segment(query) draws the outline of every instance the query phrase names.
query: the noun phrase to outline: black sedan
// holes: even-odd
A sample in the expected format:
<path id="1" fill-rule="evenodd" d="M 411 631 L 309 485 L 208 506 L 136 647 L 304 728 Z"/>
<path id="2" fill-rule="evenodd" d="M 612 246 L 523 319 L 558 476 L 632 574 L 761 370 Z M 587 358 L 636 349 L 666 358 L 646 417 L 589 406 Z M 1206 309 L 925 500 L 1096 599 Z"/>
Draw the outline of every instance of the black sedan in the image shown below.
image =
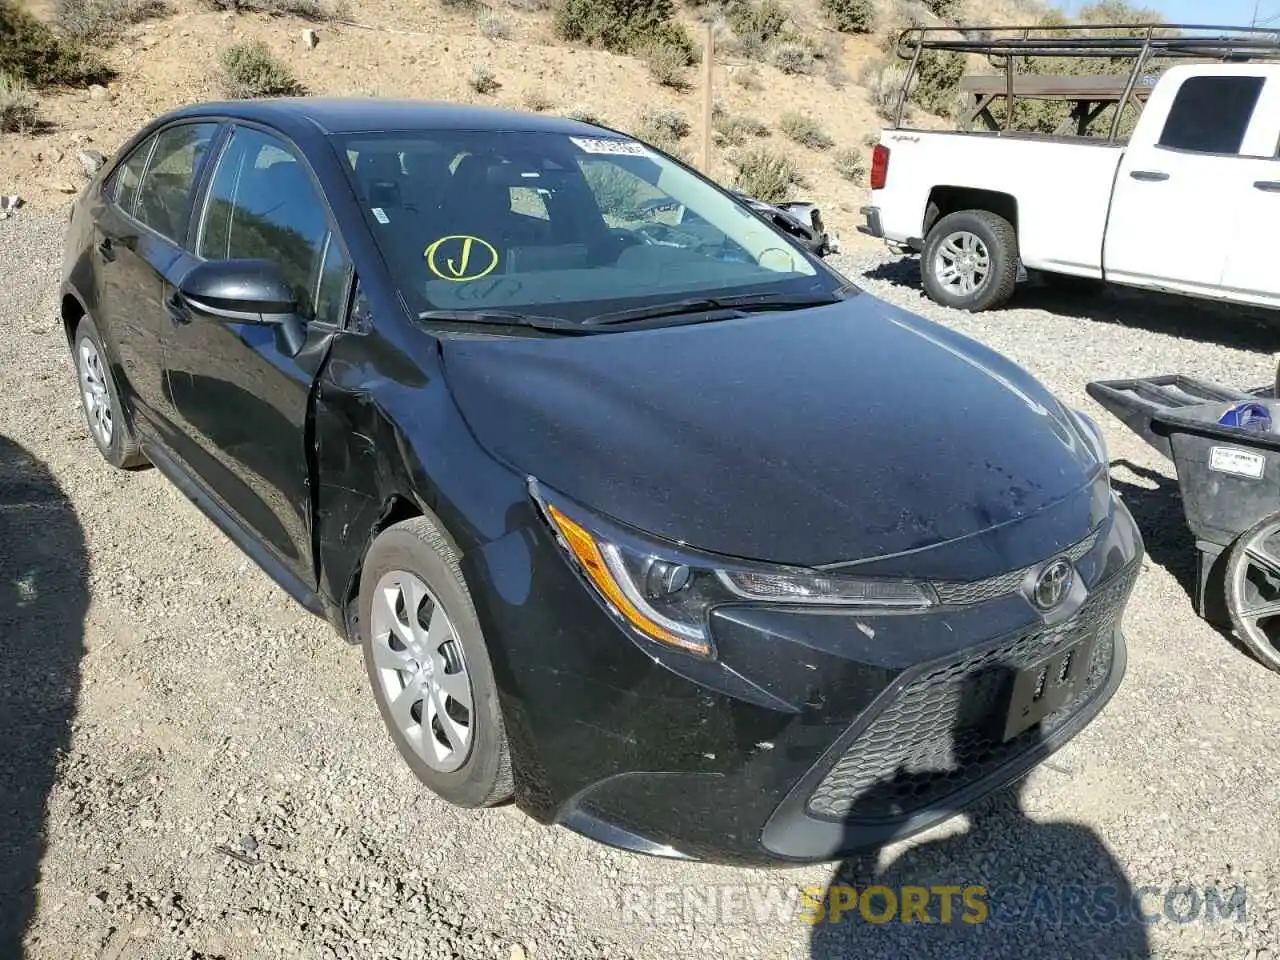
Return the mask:
<path id="1" fill-rule="evenodd" d="M 159 118 L 131 139 L 80 196 L 69 221 L 61 309 L 92 440 L 115 467 L 156 466 L 298 602 L 362 646 L 372 691 L 395 746 L 423 782 L 451 803 L 475 808 L 512 799 L 532 816 L 635 851 L 740 863 L 827 860 L 917 831 L 1018 776 L 1081 729 L 1111 697 L 1125 669 L 1120 622 L 1143 552 L 1136 526 L 1112 493 L 1098 427 L 990 349 L 863 293 L 740 198 L 626 136 L 566 119 L 437 104 L 302 99 L 196 105 Z"/>

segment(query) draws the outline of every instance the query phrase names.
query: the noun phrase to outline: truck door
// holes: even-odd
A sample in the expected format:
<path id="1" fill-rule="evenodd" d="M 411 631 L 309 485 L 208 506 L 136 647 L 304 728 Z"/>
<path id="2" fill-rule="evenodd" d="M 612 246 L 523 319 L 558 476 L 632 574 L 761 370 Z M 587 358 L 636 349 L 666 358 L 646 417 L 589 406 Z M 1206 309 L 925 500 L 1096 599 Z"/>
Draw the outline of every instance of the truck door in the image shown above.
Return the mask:
<path id="1" fill-rule="evenodd" d="M 1232 299 L 1272 307 L 1280 307 L 1280 273 L 1276 268 L 1274 246 L 1280 221 L 1280 79 L 1272 75 L 1259 101 L 1241 158 L 1234 163 L 1230 179 L 1227 183 L 1232 220 L 1224 240 L 1227 257 L 1222 283 L 1224 294 Z"/>
<path id="2" fill-rule="evenodd" d="M 1203 295 L 1222 296 L 1220 287 L 1227 261 L 1234 212 L 1228 201 L 1230 180 L 1241 172 L 1243 151 L 1253 115 L 1265 85 L 1265 75 L 1218 72 L 1220 68 L 1205 67 L 1192 74 L 1170 73 L 1158 84 L 1121 163 L 1114 188 L 1104 247 L 1104 267 L 1109 280 Z"/>

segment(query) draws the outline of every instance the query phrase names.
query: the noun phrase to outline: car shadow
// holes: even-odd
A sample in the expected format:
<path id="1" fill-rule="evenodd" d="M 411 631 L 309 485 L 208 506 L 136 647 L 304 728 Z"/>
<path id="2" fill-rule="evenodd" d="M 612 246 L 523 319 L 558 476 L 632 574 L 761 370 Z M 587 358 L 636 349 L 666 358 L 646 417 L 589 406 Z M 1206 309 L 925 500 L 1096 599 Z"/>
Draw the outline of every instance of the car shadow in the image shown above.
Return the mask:
<path id="1" fill-rule="evenodd" d="M 67 749 L 77 702 L 83 641 L 83 621 L 88 605 L 88 561 L 82 530 L 72 506 L 48 469 L 24 447 L 0 434 L 0 804 L 4 826 L 0 833 L 0 958 L 22 958 L 24 936 L 33 918 L 47 833 L 46 807 L 61 757 Z"/>
<path id="2" fill-rule="evenodd" d="M 1096 323 L 1120 325 L 1238 349 L 1268 353 L 1276 349 L 1278 329 L 1274 313 L 1260 309 L 1116 286 L 1101 285 L 1081 290 L 1056 288 L 1040 280 L 1033 279 L 1019 285 L 1008 309 L 1038 308 L 1063 316 L 1088 320 Z M 904 257 L 882 263 L 861 272 L 861 276 L 923 293 L 918 257 Z"/>
<path id="3" fill-rule="evenodd" d="M 910 843 L 889 863 L 881 867 L 882 850 L 871 851 L 840 862 L 829 882 L 811 938 L 811 960 L 860 960 L 872 957 L 937 957 L 958 958 L 1078 956 L 1139 959 L 1152 955 L 1147 928 L 1135 909 L 1134 886 L 1101 837 L 1084 824 L 1034 819 L 1026 812 L 1025 777 L 968 808 L 969 829 Z M 939 776 L 959 775 L 981 740 L 973 726 L 993 711 L 991 702 L 979 703 L 969 693 L 989 686 L 970 682 L 955 714 L 950 749 L 928 751 L 932 763 L 916 757 L 914 770 L 902 770 L 864 792 L 848 815 L 851 822 L 896 801 L 900 805 L 937 787 Z M 1023 733 L 1024 748 L 1045 757 L 1050 753 L 1040 724 Z M 1000 689 L 1012 690 L 1012 667 L 995 667 Z M 1052 764 L 1053 776 L 1075 776 L 1064 765 Z M 999 741 L 998 725 L 985 735 L 989 743 Z M 833 918 L 831 905 L 844 904 L 844 913 Z M 907 905 L 913 898 L 924 912 L 913 912 Z M 1157 900 L 1138 903 L 1151 913 Z"/>

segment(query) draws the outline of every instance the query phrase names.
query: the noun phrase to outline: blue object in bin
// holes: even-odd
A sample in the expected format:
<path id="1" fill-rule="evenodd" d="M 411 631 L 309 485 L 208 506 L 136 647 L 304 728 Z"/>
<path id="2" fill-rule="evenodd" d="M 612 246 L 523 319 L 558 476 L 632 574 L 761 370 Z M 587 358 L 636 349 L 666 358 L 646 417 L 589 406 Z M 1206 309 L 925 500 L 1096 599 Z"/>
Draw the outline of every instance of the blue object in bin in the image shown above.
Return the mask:
<path id="1" fill-rule="evenodd" d="M 1271 432 L 1272 420 L 1269 409 L 1263 404 L 1250 401 L 1245 401 L 1232 406 L 1223 415 L 1219 421 L 1220 425 L 1240 428 L 1257 432 Z"/>

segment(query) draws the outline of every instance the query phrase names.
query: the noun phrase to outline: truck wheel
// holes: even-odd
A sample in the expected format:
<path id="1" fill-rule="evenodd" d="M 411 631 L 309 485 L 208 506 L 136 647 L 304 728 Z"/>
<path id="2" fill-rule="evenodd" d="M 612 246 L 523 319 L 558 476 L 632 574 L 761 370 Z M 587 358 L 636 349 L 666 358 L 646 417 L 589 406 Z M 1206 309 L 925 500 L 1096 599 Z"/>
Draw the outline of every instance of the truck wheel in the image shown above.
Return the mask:
<path id="1" fill-rule="evenodd" d="M 366 668 L 378 707 L 395 746 L 416 776 L 441 798 L 461 807 L 484 807 L 503 802 L 511 797 L 513 783 L 508 745 L 493 672 L 477 616 L 454 549 L 434 520 L 419 516 L 388 527 L 371 544 L 360 576 L 359 629 Z"/>
<path id="2" fill-rule="evenodd" d="M 1226 605 L 1237 635 L 1253 656 L 1271 670 L 1280 672 L 1280 514 L 1272 514 L 1253 526 L 1239 537 L 1229 549 L 1225 569 L 1225 587 Z"/>
<path id="3" fill-rule="evenodd" d="M 73 340 L 73 354 L 82 407 L 90 434 L 104 459 L 111 465 L 121 469 L 134 469 L 148 465 L 124 416 L 117 389 L 98 330 L 90 317 L 86 315 L 77 324 Z"/>
<path id="4" fill-rule="evenodd" d="M 1014 291 L 1017 277 L 1018 256 L 1016 231 L 1008 221 L 993 212 L 981 210 L 968 210 L 950 214 L 940 219 L 929 231 L 921 256 L 922 279 L 926 293 L 937 303 L 960 310 L 979 312 L 999 307 L 1009 300 Z"/>

